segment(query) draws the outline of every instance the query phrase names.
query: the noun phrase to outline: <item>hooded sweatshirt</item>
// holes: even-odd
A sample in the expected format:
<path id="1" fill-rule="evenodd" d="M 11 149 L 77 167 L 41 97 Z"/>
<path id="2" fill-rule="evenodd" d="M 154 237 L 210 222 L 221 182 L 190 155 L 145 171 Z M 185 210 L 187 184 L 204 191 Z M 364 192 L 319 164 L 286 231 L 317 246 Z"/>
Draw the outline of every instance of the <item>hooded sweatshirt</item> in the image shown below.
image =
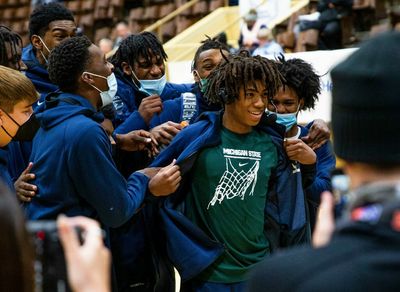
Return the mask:
<path id="1" fill-rule="evenodd" d="M 11 177 L 7 168 L 8 160 L 7 155 L 8 157 L 8 151 L 7 146 L 5 147 L 0 148 L 0 179 L 6 186 L 12 190 L 14 190 L 14 186 Z"/>
<path id="2" fill-rule="evenodd" d="M 63 213 L 69 216 L 82 215 L 97 219 L 104 224 L 110 227 L 118 227 L 131 218 L 144 199 L 146 189 L 136 187 L 141 184 L 147 185 L 148 177 L 141 173 L 134 173 L 126 181 L 116 168 L 112 158 L 111 145 L 105 131 L 99 123 L 103 120 L 102 114 L 97 112 L 87 99 L 77 95 L 63 93 L 59 93 L 55 99 L 53 95 L 47 96 L 44 104 L 37 109 L 36 114 L 41 126 L 34 139 L 32 152 L 30 159 L 34 164 L 32 171 L 37 177 L 31 182 L 38 187 L 37 195 L 26 206 L 26 212 L 28 219 L 34 220 L 41 219 L 55 219 L 59 213 Z"/>
<path id="3" fill-rule="evenodd" d="M 31 80 L 40 95 L 38 102 L 32 105 L 34 109 L 44 101 L 46 95 L 59 89 L 58 86 L 55 85 L 50 81 L 47 69 L 42 65 L 41 65 L 37 59 L 31 44 L 23 49 L 22 58 L 23 61 L 28 67 L 24 74 Z M 31 153 L 32 145 L 31 141 L 11 141 L 8 146 L 8 170 L 14 182 L 17 179 L 29 164 L 29 157 Z"/>
<path id="4" fill-rule="evenodd" d="M 42 102 L 48 93 L 56 91 L 58 87 L 50 81 L 48 71 L 42 64 L 41 65 L 37 59 L 34 51 L 32 45 L 29 45 L 23 49 L 22 58 L 23 62 L 25 63 L 28 68 L 26 71 L 26 76 L 30 79 L 41 96 L 39 102 Z"/>
<path id="5" fill-rule="evenodd" d="M 115 132 L 119 134 L 123 134 L 138 129 L 148 129 L 148 127 L 139 113 L 138 109 L 143 98 L 148 96 L 144 93 L 139 91 L 130 78 L 123 74 L 122 70 L 116 69 L 115 74 L 117 78 L 118 88 L 116 95 L 113 100 L 113 103 L 116 110 L 116 116 L 114 122 L 116 127 Z M 163 101 L 178 98 L 183 92 L 187 92 L 191 90 L 191 84 L 176 84 L 167 82 L 160 96 Z"/>

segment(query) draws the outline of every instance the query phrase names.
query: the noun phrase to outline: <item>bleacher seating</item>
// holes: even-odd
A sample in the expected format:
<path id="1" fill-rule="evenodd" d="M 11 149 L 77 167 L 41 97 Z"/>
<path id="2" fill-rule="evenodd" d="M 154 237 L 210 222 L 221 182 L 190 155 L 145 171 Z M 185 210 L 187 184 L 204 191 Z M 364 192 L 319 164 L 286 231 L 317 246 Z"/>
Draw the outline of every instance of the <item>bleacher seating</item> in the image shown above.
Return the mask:
<path id="1" fill-rule="evenodd" d="M 11 29 L 15 31 L 20 34 L 23 40 L 24 44 L 28 44 L 28 21 L 27 16 L 31 13 L 30 0 L 0 0 L 0 24 L 8 26 Z"/>
<path id="2" fill-rule="evenodd" d="M 104 37 L 110 37 L 112 34 L 112 28 L 117 22 L 123 19 L 127 20 L 133 33 L 139 32 L 184 4 L 190 0 L 146 0 L 142 1 L 134 0 L 64 0 L 64 5 L 73 12 L 77 25 L 82 28 L 84 33 L 95 42 Z M 9 27 L 20 34 L 23 39 L 25 45 L 29 42 L 28 37 L 28 17 L 32 11 L 31 0 L 0 0 L 0 23 Z M 176 18 L 163 25 L 162 29 L 163 39 L 167 40 L 179 33 L 210 12 L 224 5 L 225 0 L 201 0 L 189 8 Z"/>
<path id="3" fill-rule="evenodd" d="M 151 24 L 172 12 L 179 7 L 188 2 L 188 0 L 154 0 L 150 1 L 147 1 L 147 6 L 143 7 L 137 7 L 130 10 L 129 15 L 129 20 L 131 31 L 135 33 L 140 31 Z M 224 0 L 201 0 L 184 11 L 177 17 L 164 25 L 162 28 L 163 39 L 166 40 L 181 32 L 194 23 L 209 13 L 224 5 Z"/>

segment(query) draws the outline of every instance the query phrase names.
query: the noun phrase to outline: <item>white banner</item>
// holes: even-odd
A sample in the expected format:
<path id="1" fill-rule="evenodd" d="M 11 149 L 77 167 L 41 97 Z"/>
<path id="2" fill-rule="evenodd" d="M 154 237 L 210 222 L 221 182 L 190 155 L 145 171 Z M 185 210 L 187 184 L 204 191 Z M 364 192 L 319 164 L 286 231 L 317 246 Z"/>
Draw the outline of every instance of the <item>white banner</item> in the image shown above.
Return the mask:
<path id="1" fill-rule="evenodd" d="M 314 109 L 315 110 L 304 111 L 300 112 L 298 118 L 298 123 L 307 123 L 315 119 L 322 119 L 328 122 L 331 120 L 331 101 L 332 83 L 330 75 L 330 72 L 333 67 L 345 59 L 357 49 L 346 49 L 326 51 L 314 51 L 288 54 L 284 55 L 286 59 L 295 58 L 299 58 L 311 64 L 315 70 L 321 77 L 321 93 Z"/>
<path id="2" fill-rule="evenodd" d="M 275 20 L 280 18 L 283 15 L 287 14 L 290 9 L 290 0 L 266 0 L 268 1 L 262 0 L 239 0 L 239 6 L 240 16 L 244 16 L 248 13 L 250 9 L 253 9 L 257 7 L 256 11 L 257 11 L 258 20 L 262 23 L 267 25 Z"/>
<path id="3" fill-rule="evenodd" d="M 342 50 L 320 51 L 316 51 L 287 54 L 284 56 L 288 59 L 293 58 L 300 58 L 310 63 L 321 77 L 321 93 L 317 102 L 314 110 L 301 112 L 298 118 L 298 123 L 307 123 L 315 119 L 319 118 L 329 122 L 331 118 L 331 98 L 332 84 L 330 76 L 330 70 L 337 64 L 345 59 L 357 49 L 340 49 Z M 173 83 L 190 83 L 194 82 L 191 72 L 191 61 L 184 61 L 182 62 L 168 62 L 168 71 L 169 81 Z"/>

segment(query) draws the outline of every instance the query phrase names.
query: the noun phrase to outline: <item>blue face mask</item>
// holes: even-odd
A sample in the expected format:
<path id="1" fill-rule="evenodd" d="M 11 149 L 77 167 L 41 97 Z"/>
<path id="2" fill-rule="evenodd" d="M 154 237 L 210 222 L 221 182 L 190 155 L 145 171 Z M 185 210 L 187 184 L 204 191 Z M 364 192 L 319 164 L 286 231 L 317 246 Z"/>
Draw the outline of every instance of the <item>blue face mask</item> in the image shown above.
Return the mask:
<path id="1" fill-rule="evenodd" d="M 288 132 L 296 123 L 297 125 L 297 115 L 300 108 L 300 103 L 295 113 L 280 114 L 276 112 L 274 113 L 277 115 L 277 119 L 276 121 L 277 123 L 285 126 L 286 128 L 286 132 Z"/>
<path id="2" fill-rule="evenodd" d="M 133 70 L 132 71 L 132 76 L 131 77 L 134 84 L 138 89 L 139 91 L 144 93 L 149 96 L 155 94 L 160 95 L 163 91 L 167 81 L 166 80 L 166 75 L 164 74 L 161 78 L 153 80 L 139 80 L 135 74 Z M 133 78 L 134 77 L 139 81 L 140 85 L 140 88 L 137 84 Z"/>
<path id="3" fill-rule="evenodd" d="M 276 113 L 277 117 L 276 123 L 283 125 L 286 127 L 286 132 L 288 132 L 297 122 L 297 112 L 294 113 L 284 114 L 282 114 Z"/>

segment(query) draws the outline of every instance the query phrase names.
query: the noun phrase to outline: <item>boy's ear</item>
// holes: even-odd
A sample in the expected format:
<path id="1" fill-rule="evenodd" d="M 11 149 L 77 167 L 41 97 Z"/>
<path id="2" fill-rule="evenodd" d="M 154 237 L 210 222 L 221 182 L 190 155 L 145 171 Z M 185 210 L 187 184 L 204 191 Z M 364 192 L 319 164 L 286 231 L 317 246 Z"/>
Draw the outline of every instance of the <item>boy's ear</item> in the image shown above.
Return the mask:
<path id="1" fill-rule="evenodd" d="M 83 73 L 81 76 L 81 80 L 86 83 L 92 84 L 94 83 L 93 76 L 89 74 Z"/>
<path id="2" fill-rule="evenodd" d="M 132 70 L 134 69 L 131 69 L 131 68 L 127 62 L 122 62 L 121 64 L 122 70 L 124 74 L 130 76 L 132 75 Z"/>
<path id="3" fill-rule="evenodd" d="M 194 79 L 195 82 L 198 83 L 200 82 L 200 78 L 199 74 L 197 70 L 193 70 L 192 72 Z"/>
<path id="4" fill-rule="evenodd" d="M 304 99 L 300 99 L 299 104 L 299 110 L 302 110 L 304 106 Z"/>
<path id="5" fill-rule="evenodd" d="M 37 50 L 41 50 L 43 49 L 43 45 L 41 41 L 37 35 L 32 35 L 31 37 L 31 41 L 33 48 L 34 46 Z"/>

